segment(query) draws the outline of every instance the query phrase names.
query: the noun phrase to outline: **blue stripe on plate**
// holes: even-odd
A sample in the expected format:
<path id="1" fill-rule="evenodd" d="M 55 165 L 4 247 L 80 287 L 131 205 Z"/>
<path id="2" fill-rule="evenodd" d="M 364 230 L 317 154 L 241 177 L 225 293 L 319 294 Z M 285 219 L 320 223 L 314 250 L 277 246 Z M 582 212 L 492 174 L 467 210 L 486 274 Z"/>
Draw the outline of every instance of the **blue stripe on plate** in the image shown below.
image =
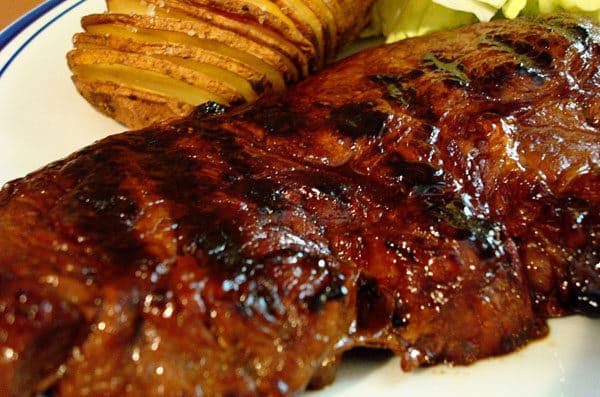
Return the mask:
<path id="1" fill-rule="evenodd" d="M 25 15 L 0 33 L 0 51 L 20 33 L 30 25 L 60 4 L 65 2 L 65 0 L 48 0 Z M 66 9 L 46 23 L 35 32 L 16 50 L 2 67 L 0 70 L 0 78 L 6 70 L 14 60 L 23 50 L 29 43 L 47 28 L 64 15 L 87 0 L 80 0 Z"/>

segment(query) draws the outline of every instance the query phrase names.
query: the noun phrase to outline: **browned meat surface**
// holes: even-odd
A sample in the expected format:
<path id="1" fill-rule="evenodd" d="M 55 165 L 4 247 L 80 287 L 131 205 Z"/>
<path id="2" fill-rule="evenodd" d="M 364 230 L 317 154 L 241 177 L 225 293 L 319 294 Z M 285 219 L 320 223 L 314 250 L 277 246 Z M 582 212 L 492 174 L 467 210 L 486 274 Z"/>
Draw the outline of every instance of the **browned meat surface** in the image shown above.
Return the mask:
<path id="1" fill-rule="evenodd" d="M 586 22 L 562 15 L 540 21 L 492 22 L 364 52 L 305 81 L 281 97 L 267 99 L 252 107 L 222 117 L 219 106 L 207 105 L 177 124 L 112 136 L 28 176 L 7 184 L 0 194 L 0 395 L 19 397 L 50 386 L 55 396 L 216 396 L 291 395 L 332 380 L 337 356 L 353 346 L 388 347 L 400 356 L 405 369 L 447 361 L 464 364 L 486 356 L 509 352 L 547 333 L 545 318 L 575 313 L 600 316 L 600 70 L 599 30 Z"/>

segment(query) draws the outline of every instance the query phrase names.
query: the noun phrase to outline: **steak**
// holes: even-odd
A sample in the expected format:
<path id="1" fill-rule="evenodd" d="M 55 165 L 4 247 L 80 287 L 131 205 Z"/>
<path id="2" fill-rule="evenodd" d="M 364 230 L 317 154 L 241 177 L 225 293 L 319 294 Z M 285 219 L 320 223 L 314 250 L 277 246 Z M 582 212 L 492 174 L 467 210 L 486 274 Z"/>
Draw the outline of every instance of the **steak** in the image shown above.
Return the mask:
<path id="1" fill-rule="evenodd" d="M 257 105 L 228 111 L 216 104 L 203 105 L 182 121 L 110 136 L 23 178 L 7 183 L 0 193 L 0 395 L 25 396 L 44 390 L 56 396 L 287 396 L 332 382 L 342 352 L 360 346 L 389 349 L 400 356 L 403 370 L 445 362 L 465 365 L 484 357 L 510 352 L 547 333 L 546 318 L 574 314 L 600 316 L 600 31 L 588 21 L 562 14 L 537 19 L 490 22 L 368 50 L 331 66 L 280 96 L 262 99 Z"/>

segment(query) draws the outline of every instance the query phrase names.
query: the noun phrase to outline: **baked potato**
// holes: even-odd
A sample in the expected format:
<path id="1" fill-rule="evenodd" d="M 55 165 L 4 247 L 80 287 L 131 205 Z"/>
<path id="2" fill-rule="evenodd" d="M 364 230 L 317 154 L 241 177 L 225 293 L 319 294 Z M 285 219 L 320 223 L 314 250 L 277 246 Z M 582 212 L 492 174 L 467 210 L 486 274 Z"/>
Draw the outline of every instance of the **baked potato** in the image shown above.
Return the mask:
<path id="1" fill-rule="evenodd" d="M 74 35 L 74 49 L 67 54 L 68 64 L 73 74 L 72 79 L 80 94 L 100 111 L 130 128 L 142 128 L 154 123 L 185 115 L 198 105 L 210 101 L 229 107 L 252 102 L 261 96 L 280 91 L 318 69 L 335 57 L 341 47 L 357 36 L 368 20 L 373 0 L 357 2 L 346 0 L 107 0 L 107 13 L 88 15 L 82 18 L 83 32 Z"/>

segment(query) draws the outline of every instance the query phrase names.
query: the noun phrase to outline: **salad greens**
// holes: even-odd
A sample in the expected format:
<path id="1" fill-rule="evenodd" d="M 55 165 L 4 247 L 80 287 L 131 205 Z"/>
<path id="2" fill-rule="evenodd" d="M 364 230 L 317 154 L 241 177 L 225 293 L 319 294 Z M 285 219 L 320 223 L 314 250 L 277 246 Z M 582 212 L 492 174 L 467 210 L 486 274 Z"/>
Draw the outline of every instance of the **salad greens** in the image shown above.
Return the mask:
<path id="1" fill-rule="evenodd" d="M 371 26 L 365 31 L 366 35 L 384 34 L 387 42 L 393 42 L 407 38 L 426 34 L 433 31 L 446 29 L 482 21 L 488 21 L 494 18 L 514 18 L 520 15 L 530 15 L 541 14 L 558 11 L 564 11 L 582 14 L 600 21 L 600 0 L 379 0 L 374 7 Z"/>

